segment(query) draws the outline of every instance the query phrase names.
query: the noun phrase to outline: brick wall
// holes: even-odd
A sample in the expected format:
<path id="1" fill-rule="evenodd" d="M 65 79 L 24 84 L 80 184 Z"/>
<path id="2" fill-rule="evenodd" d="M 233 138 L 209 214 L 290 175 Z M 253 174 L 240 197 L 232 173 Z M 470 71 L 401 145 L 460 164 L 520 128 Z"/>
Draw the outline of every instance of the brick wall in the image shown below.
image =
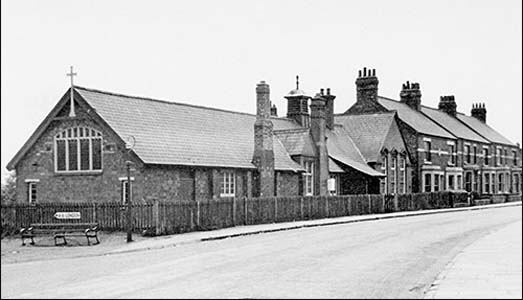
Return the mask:
<path id="1" fill-rule="evenodd" d="M 300 182 L 299 177 L 302 176 L 298 173 L 288 172 L 276 172 L 276 196 L 280 197 L 291 196 L 299 196 L 300 189 L 299 186 Z"/>
<path id="2" fill-rule="evenodd" d="M 125 162 L 129 159 L 124 148 L 118 146 L 117 141 L 106 128 L 101 127 L 88 118 L 84 112 L 77 105 L 77 118 L 54 121 L 38 139 L 34 145 L 20 161 L 16 167 L 17 181 L 17 202 L 23 203 L 28 201 L 28 185 L 24 180 L 29 179 L 37 179 L 37 202 L 75 202 L 82 201 L 97 202 L 120 201 L 120 195 L 121 183 L 118 178 L 126 176 L 126 167 Z M 72 175 L 58 174 L 54 173 L 54 136 L 63 130 L 72 126 L 86 126 L 99 131 L 103 134 L 103 152 L 102 161 L 103 171 L 99 173 L 80 173 Z M 133 176 L 137 182 L 143 180 L 143 167 L 139 161 L 135 161 Z M 133 189 L 135 197 L 140 198 L 144 197 L 142 188 L 138 186 Z M 106 147 L 111 147 L 115 151 L 107 151 Z"/>

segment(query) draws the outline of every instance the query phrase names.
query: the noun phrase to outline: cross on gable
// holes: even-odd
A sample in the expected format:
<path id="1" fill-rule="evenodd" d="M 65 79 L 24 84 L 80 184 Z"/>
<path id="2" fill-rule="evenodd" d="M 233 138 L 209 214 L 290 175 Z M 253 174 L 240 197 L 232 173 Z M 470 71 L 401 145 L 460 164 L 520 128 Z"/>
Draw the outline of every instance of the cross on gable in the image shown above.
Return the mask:
<path id="1" fill-rule="evenodd" d="M 71 66 L 70 69 L 70 73 L 67 73 L 66 76 L 70 76 L 71 78 L 70 98 L 70 110 L 69 117 L 75 117 L 74 100 L 74 92 L 73 90 L 74 86 L 73 77 L 77 75 L 77 73 L 73 72 L 73 66 Z"/>

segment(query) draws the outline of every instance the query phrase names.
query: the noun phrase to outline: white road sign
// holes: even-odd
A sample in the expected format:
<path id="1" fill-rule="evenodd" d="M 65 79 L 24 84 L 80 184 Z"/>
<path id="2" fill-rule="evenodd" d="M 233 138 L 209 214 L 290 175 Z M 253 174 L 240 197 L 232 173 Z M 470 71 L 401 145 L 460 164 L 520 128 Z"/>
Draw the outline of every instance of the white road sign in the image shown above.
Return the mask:
<path id="1" fill-rule="evenodd" d="M 56 212 L 54 215 L 55 218 L 60 219 L 80 219 L 81 215 L 80 212 Z"/>

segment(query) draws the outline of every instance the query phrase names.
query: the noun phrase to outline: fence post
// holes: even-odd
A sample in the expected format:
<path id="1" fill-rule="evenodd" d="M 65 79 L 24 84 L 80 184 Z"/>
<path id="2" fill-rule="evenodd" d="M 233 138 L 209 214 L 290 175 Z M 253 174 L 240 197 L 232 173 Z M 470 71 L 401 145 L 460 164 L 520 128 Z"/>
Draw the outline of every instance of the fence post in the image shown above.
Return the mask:
<path id="1" fill-rule="evenodd" d="M 328 204 L 329 198 L 329 196 L 322 196 L 325 197 L 325 210 L 326 208 L 325 217 L 328 218 L 329 216 L 329 204 L 328 206 L 329 202 Z"/>
<path id="2" fill-rule="evenodd" d="M 232 218 L 233 226 L 236 226 L 236 197 L 233 197 L 232 200 Z"/>
<path id="3" fill-rule="evenodd" d="M 159 202 L 157 198 L 153 199 L 153 219 L 155 230 L 155 235 L 159 235 L 161 233 L 160 229 L 159 210 Z"/>
<path id="4" fill-rule="evenodd" d="M 300 196 L 300 211 L 301 219 L 299 220 L 304 220 L 304 211 L 303 196 Z"/>
<path id="5" fill-rule="evenodd" d="M 397 194 L 394 194 L 393 200 L 394 204 L 394 211 L 398 211 L 398 198 Z"/>
<path id="6" fill-rule="evenodd" d="M 247 225 L 248 224 L 247 219 L 247 197 L 243 197 L 243 201 L 244 203 L 243 207 L 244 213 L 244 225 Z"/>
<path id="7" fill-rule="evenodd" d="M 369 194 L 367 194 L 368 200 L 368 213 L 371 214 L 372 214 L 372 209 L 371 204 L 372 206 L 371 195 Z"/>
<path id="8" fill-rule="evenodd" d="M 93 222 L 97 222 L 97 203 L 95 202 L 93 202 Z"/>
<path id="9" fill-rule="evenodd" d="M 200 201 L 197 200 L 196 203 L 197 203 L 196 220 L 197 228 L 200 228 L 201 227 L 200 220 Z"/>
<path id="10" fill-rule="evenodd" d="M 277 197 L 274 197 L 274 218 L 273 223 L 276 223 L 277 221 L 278 210 L 277 207 Z"/>

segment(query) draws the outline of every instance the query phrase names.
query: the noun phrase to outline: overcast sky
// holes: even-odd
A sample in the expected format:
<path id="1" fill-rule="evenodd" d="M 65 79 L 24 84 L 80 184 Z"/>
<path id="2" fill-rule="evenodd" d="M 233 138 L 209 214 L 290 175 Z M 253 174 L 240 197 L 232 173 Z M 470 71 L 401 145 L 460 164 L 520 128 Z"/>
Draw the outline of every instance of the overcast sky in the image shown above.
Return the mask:
<path id="1" fill-rule="evenodd" d="M 301 88 L 311 95 L 328 86 L 336 96 L 334 112 L 343 112 L 355 102 L 355 81 L 358 70 L 364 67 L 375 68 L 379 81 L 379 95 L 397 99 L 403 82 L 407 80 L 419 82 L 423 94 L 422 103 L 436 108 L 440 95 L 455 95 L 459 111 L 470 114 L 472 103 L 485 102 L 487 110 L 487 123 L 514 142 L 522 142 L 522 17 L 520 0 L 486 1 L 347 1 L 279 1 L 31 1 L 1 0 L 1 149 L 2 181 L 6 175 L 5 166 L 51 110 L 69 86 L 68 69 L 72 64 L 78 73 L 75 83 L 82 86 L 115 92 L 246 112 L 255 113 L 255 86 L 261 79 L 270 84 L 272 101 L 276 104 L 280 115 L 286 114 L 286 102 L 283 96 L 295 86 L 295 75 L 300 74 Z"/>

